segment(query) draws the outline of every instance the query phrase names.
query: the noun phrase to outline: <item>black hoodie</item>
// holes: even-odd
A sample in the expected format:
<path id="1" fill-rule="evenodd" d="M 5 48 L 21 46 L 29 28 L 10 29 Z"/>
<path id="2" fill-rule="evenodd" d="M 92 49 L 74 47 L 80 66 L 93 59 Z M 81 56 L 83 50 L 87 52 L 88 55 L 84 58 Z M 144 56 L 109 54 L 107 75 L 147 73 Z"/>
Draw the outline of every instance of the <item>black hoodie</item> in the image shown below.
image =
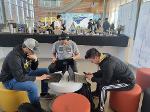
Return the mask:
<path id="1" fill-rule="evenodd" d="M 16 81 L 20 82 L 29 81 L 33 81 L 37 78 L 34 76 L 28 76 L 29 71 L 32 69 L 32 70 L 36 70 L 36 69 L 38 66 L 38 61 L 35 61 L 37 62 L 28 59 L 26 54 L 23 52 L 21 44 L 20 46 L 15 47 L 6 57 L 3 63 L 1 72 L 0 77 L 0 81 L 5 82 L 10 80 L 14 78 L 15 80 L 16 78 Z"/>
<path id="2" fill-rule="evenodd" d="M 119 59 L 115 57 L 108 54 L 105 55 L 107 55 L 105 59 L 101 62 L 99 64 L 100 70 L 96 71 L 98 72 L 93 73 L 94 77 L 91 80 L 94 82 L 96 82 L 100 84 L 110 84 L 114 82 L 114 83 L 116 82 L 129 83 L 133 83 L 133 84 L 135 83 L 135 79 L 134 75 L 127 65 Z"/>

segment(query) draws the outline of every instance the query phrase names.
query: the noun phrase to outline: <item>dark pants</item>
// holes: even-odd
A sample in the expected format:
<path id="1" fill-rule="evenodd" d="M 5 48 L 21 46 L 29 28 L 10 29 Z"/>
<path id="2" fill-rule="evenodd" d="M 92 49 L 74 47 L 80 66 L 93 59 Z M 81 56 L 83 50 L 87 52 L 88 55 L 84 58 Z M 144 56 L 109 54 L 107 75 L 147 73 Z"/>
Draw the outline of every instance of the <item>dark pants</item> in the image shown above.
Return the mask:
<path id="1" fill-rule="evenodd" d="M 58 60 L 54 63 L 51 63 L 48 68 L 50 73 L 59 72 L 57 71 L 62 71 L 62 73 L 65 73 L 68 69 L 69 65 L 75 73 L 76 71 L 77 73 L 77 69 L 76 62 L 72 59 L 66 59 L 64 60 Z"/>
<path id="2" fill-rule="evenodd" d="M 93 97 L 91 91 L 91 87 L 90 89 L 91 84 L 89 83 L 83 83 L 83 85 L 81 89 L 75 92 L 76 93 L 83 95 L 89 100 L 91 107 L 91 112 L 94 112 L 95 106 L 93 99 Z"/>

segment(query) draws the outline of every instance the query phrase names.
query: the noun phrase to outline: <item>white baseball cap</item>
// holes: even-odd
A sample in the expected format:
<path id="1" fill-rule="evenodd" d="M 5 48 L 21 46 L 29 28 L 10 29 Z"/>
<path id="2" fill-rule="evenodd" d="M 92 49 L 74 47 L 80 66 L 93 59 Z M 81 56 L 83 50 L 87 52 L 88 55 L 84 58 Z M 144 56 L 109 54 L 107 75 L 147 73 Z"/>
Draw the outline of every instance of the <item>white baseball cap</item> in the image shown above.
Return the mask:
<path id="1" fill-rule="evenodd" d="M 36 42 L 36 40 L 32 38 L 27 38 L 29 39 L 26 39 L 23 43 L 25 46 L 34 52 L 39 52 L 39 44 L 37 40 Z"/>

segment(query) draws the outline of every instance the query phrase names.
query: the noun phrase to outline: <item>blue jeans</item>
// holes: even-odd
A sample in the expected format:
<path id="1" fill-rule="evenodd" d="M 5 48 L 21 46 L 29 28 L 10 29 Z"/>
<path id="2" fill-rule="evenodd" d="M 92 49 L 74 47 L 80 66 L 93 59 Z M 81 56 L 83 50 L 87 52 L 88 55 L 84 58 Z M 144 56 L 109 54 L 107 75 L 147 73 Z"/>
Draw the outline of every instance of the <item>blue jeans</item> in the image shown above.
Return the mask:
<path id="1" fill-rule="evenodd" d="M 38 89 L 35 83 L 32 81 L 18 82 L 14 79 L 13 79 L 9 81 L 4 83 L 5 87 L 8 89 L 23 91 L 27 91 L 29 99 L 31 103 L 39 102 Z M 31 70 L 28 75 L 31 76 L 42 76 L 40 75 L 44 74 L 48 73 L 48 69 L 46 68 L 39 68 L 35 70 Z M 42 92 L 46 93 L 48 90 L 48 84 L 43 81 L 41 82 Z"/>

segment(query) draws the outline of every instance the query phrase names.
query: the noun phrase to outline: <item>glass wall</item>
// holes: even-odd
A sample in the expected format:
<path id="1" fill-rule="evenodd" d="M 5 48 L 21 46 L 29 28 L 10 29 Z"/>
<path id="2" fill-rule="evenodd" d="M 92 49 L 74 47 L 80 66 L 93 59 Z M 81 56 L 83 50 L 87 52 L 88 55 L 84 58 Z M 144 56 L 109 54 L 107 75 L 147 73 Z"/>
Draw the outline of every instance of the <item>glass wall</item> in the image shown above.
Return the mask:
<path id="1" fill-rule="evenodd" d="M 40 0 L 40 4 L 42 7 L 51 8 L 60 7 L 60 5 L 64 2 L 61 0 Z"/>
<path id="2" fill-rule="evenodd" d="M 14 22 L 14 23 L 21 24 L 28 24 L 29 21 L 34 23 L 34 11 L 33 4 L 33 0 L 4 0 L 5 10 L 6 16 L 6 20 L 8 21 L 10 20 Z"/>
<path id="3" fill-rule="evenodd" d="M 2 0 L 0 0 L 0 24 L 3 24 L 4 22 L 4 17 L 2 4 Z"/>
<path id="4" fill-rule="evenodd" d="M 136 1 L 134 0 L 115 0 L 115 3 L 114 0 L 109 0 L 108 5 L 107 9 L 108 8 L 109 15 L 108 13 L 109 17 L 109 20 L 111 23 L 115 23 L 116 27 L 117 25 L 118 18 L 119 8 L 120 6 L 128 3 L 132 1 Z"/>

